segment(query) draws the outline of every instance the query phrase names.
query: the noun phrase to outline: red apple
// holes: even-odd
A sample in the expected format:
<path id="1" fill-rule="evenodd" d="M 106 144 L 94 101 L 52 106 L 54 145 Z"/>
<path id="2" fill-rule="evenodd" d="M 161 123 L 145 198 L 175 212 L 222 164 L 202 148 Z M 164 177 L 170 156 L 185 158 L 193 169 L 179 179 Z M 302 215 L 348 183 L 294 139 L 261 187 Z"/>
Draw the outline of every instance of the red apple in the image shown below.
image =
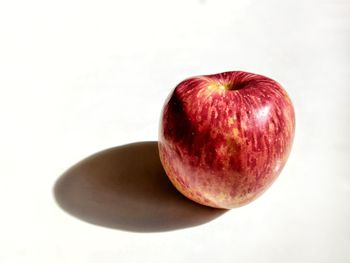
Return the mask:
<path id="1" fill-rule="evenodd" d="M 160 158 L 166 173 L 171 181 L 178 190 L 188 198 L 201 204 L 213 207 L 229 209 L 247 204 L 263 193 L 276 179 L 286 162 L 292 146 L 295 127 L 295 117 L 292 103 L 285 90 L 276 81 L 261 75 L 239 71 L 233 71 L 218 74 L 193 77 L 185 80 L 178 85 L 169 96 L 165 103 L 161 117 L 159 137 L 159 148 Z"/>

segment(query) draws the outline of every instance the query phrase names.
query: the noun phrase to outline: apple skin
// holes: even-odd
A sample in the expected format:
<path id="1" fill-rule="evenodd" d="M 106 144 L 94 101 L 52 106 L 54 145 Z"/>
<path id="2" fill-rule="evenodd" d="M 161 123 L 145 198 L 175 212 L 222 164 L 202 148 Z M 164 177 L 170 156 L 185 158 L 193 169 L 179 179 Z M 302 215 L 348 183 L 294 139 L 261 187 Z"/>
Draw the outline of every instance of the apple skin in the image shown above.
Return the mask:
<path id="1" fill-rule="evenodd" d="M 295 128 L 295 116 L 292 102 L 284 89 L 276 81 L 261 75 L 240 71 L 234 71 L 194 77 L 185 80 L 176 86 L 165 102 L 161 117 L 158 143 L 160 158 L 166 173 L 173 184 L 183 195 L 196 202 L 211 207 L 229 209 L 247 204 L 262 194 L 276 179 L 287 161 L 293 141 Z"/>

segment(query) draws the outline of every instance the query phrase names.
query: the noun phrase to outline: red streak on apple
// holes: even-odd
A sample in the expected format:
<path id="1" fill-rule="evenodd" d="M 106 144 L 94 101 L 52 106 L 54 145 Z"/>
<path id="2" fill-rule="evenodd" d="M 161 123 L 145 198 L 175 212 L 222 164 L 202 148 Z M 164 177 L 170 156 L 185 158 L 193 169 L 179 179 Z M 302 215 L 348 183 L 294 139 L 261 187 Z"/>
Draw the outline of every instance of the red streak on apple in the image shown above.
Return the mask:
<path id="1" fill-rule="evenodd" d="M 166 101 L 163 110 L 160 123 L 159 142 L 160 159 L 169 178 L 176 188 L 187 197 L 201 204 L 213 207 L 229 209 L 247 204 L 263 193 L 273 182 L 281 171 L 287 160 L 293 141 L 295 126 L 295 118 L 293 106 L 290 99 L 284 89 L 276 81 L 260 75 L 239 71 L 232 71 L 218 74 L 194 77 L 183 81 L 175 88 Z"/>

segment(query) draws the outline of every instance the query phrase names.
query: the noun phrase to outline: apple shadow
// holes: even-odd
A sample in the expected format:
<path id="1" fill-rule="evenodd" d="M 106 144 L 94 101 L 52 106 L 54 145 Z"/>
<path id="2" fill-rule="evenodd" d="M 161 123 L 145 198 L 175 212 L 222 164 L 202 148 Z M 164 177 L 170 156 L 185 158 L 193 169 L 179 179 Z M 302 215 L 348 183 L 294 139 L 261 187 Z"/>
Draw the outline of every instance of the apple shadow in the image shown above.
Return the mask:
<path id="1" fill-rule="evenodd" d="M 191 227 L 208 222 L 223 214 L 226 210 L 210 208 L 196 203 L 186 198 L 175 189 L 167 177 L 163 169 L 159 158 L 157 142 L 138 142 L 101 151 L 79 162 L 63 174 L 56 182 L 53 189 L 55 199 L 61 208 L 75 217 L 90 223 L 110 228 L 136 232 L 156 232 L 167 231 Z"/>

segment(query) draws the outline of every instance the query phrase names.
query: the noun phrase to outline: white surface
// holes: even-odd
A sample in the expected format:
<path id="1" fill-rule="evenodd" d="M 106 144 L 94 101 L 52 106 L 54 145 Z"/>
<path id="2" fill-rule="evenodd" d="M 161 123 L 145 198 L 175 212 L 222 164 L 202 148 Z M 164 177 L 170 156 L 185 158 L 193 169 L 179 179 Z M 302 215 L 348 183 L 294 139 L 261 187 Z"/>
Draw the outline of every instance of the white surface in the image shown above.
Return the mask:
<path id="1" fill-rule="evenodd" d="M 350 2 L 345 0 L 311 1 L 222 1 L 207 0 L 195 1 L 0 1 L 0 114 L 1 120 L 0 159 L 1 191 L 0 262 L 185 262 L 350 262 L 350 180 L 348 166 L 350 154 L 349 95 L 350 73 Z M 139 233 L 95 226 L 71 216 L 57 206 L 52 193 L 54 183 L 64 171 L 85 157 L 106 148 L 129 143 L 157 139 L 159 114 L 164 100 L 170 91 L 179 81 L 190 76 L 239 69 L 267 75 L 277 80 L 285 86 L 295 105 L 297 121 L 296 137 L 291 156 L 279 179 L 260 199 L 245 207 L 232 210 L 206 224 L 168 232 Z"/>

